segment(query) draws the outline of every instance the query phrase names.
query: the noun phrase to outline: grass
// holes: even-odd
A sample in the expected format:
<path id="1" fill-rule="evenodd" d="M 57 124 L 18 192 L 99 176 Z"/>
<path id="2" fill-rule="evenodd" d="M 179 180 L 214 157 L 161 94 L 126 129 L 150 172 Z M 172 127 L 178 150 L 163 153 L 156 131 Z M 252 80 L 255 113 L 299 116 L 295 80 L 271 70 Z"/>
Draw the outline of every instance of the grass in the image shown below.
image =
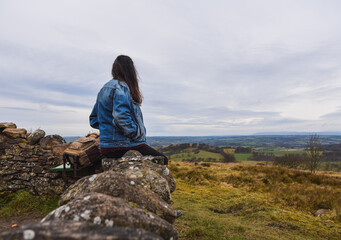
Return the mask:
<path id="1" fill-rule="evenodd" d="M 0 218 L 7 217 L 16 216 L 28 214 L 40 214 L 44 215 L 48 213 L 58 207 L 58 201 L 59 197 L 55 196 L 36 196 L 27 191 L 20 191 L 16 193 L 5 193 L 0 196 Z"/>
<path id="2" fill-rule="evenodd" d="M 175 208 L 183 211 L 184 215 L 176 221 L 176 227 L 179 232 L 180 239 L 339 239 L 341 235 L 341 224 L 340 213 L 337 209 L 341 190 L 340 179 L 323 175 L 313 175 L 306 172 L 289 170 L 283 168 L 268 166 L 252 166 L 233 163 L 229 164 L 219 163 L 213 163 L 208 167 L 186 163 L 175 163 L 171 162 L 170 168 L 177 181 L 177 189 L 172 195 Z M 314 217 L 312 213 L 321 207 L 327 207 L 333 209 L 321 217 Z M 317 193 L 316 197 L 310 198 Z"/>
<path id="3" fill-rule="evenodd" d="M 313 213 L 318 209 L 324 208 L 327 209 L 334 209 L 336 213 L 335 219 L 341 222 L 341 180 L 323 175 L 318 175 L 307 172 L 295 170 L 291 170 L 281 167 L 270 167 L 248 166 L 238 166 L 232 169 L 237 170 L 240 172 L 226 176 L 225 181 L 232 184 L 236 187 L 245 186 L 252 190 L 266 193 L 270 193 L 270 197 L 276 202 L 281 202 L 285 205 L 292 206 L 299 210 L 306 211 Z"/>

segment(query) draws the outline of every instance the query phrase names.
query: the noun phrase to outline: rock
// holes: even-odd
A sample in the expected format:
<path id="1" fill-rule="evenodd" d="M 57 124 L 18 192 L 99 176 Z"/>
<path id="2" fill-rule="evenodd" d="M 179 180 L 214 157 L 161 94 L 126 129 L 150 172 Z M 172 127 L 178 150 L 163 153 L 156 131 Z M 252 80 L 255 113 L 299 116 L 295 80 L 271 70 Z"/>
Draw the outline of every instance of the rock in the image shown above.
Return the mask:
<path id="1" fill-rule="evenodd" d="M 134 167 L 138 167 L 137 171 L 144 171 L 141 169 L 145 169 L 147 171 L 153 171 L 157 172 L 159 176 L 164 178 L 168 182 L 168 186 L 170 193 L 176 190 L 176 181 L 172 175 L 171 175 L 170 171 L 166 165 L 162 165 L 158 164 L 160 159 L 158 156 L 145 156 L 125 157 L 126 155 L 122 159 L 104 158 L 102 160 L 102 165 L 104 170 L 124 171 L 133 172 L 131 168 L 134 164 Z M 130 152 L 138 152 L 136 151 L 127 151 Z M 147 176 L 146 172 L 143 176 Z M 161 157 L 162 161 L 163 164 L 163 157 Z M 148 179 L 141 179 L 145 181 Z M 129 175 L 134 175 L 133 173 Z"/>
<path id="2" fill-rule="evenodd" d="M 151 161 L 160 165 L 164 165 L 164 157 L 160 156 L 141 156 L 143 155 L 139 152 L 135 150 L 129 150 L 128 152 L 124 154 L 124 156 L 120 159 L 123 161 L 138 161 L 147 160 Z"/>
<path id="3" fill-rule="evenodd" d="M 64 139 L 59 135 L 49 135 L 40 139 L 39 143 L 42 148 L 45 149 L 52 149 L 53 146 L 66 143 Z"/>
<path id="4" fill-rule="evenodd" d="M 115 197 L 119 197 L 134 203 L 139 207 L 154 213 L 172 223 L 176 217 L 176 212 L 171 205 L 166 202 L 158 195 L 138 182 L 130 179 L 123 173 L 111 171 L 106 171 L 100 174 L 96 174 L 79 179 L 76 183 L 70 186 L 61 196 L 59 201 L 59 205 L 62 205 L 82 194 L 93 192 L 100 193 Z"/>
<path id="5" fill-rule="evenodd" d="M 90 193 L 81 195 L 71 201 L 48 214 L 41 222 L 46 222 L 60 220 L 66 221 L 87 222 L 107 226 L 118 227 L 141 228 L 161 236 L 165 239 L 171 239 L 169 238 L 177 239 L 177 232 L 172 225 L 165 220 L 152 213 L 147 213 L 140 209 L 133 207 L 121 198 L 117 198 L 99 193 Z"/>
<path id="6" fill-rule="evenodd" d="M 314 215 L 316 217 L 321 216 L 321 215 L 326 213 L 330 211 L 330 209 L 320 209 L 316 211 Z"/>
<path id="7" fill-rule="evenodd" d="M 8 138 L 6 135 L 0 134 L 0 144 L 1 144 L 5 143 Z M 1 154 L 0 153 L 0 155 L 1 155 Z"/>
<path id="8" fill-rule="evenodd" d="M 138 182 L 147 188 L 151 190 L 157 194 L 162 197 L 162 199 L 168 203 L 171 203 L 171 198 L 169 186 L 167 179 L 162 174 L 166 168 L 166 166 L 160 165 L 147 160 L 143 160 L 141 161 L 132 161 L 134 162 L 122 161 L 124 162 L 117 161 L 112 165 L 111 170 L 122 173 L 129 179 L 132 181 Z"/>
<path id="9" fill-rule="evenodd" d="M 29 144 L 33 145 L 38 143 L 40 139 L 44 137 L 45 135 L 45 131 L 41 130 L 42 129 L 38 129 L 32 133 L 28 135 L 27 140 Z"/>
<path id="10" fill-rule="evenodd" d="M 9 128 L 5 128 L 2 132 L 3 133 L 9 137 L 14 138 L 24 138 L 26 137 L 26 133 L 27 133 L 26 129 Z"/>
<path id="11" fill-rule="evenodd" d="M 89 239 L 96 240 L 125 240 L 129 239 L 142 240 L 161 240 L 162 238 L 154 234 L 139 228 L 135 229 L 119 227 L 106 227 L 99 225 L 84 222 L 64 221 L 53 221 L 55 222 L 33 223 L 22 226 L 0 233 L 0 240 L 16 240 L 20 239 L 51 240 L 62 240 L 66 239 L 71 240 L 85 240 Z"/>
<path id="12" fill-rule="evenodd" d="M 127 158 L 138 157 L 142 157 L 143 155 L 139 152 L 135 150 L 130 150 L 126 152 L 123 156 L 123 158 Z"/>
<path id="13" fill-rule="evenodd" d="M 0 122 L 0 132 L 6 128 L 17 128 L 16 124 L 11 122 Z"/>

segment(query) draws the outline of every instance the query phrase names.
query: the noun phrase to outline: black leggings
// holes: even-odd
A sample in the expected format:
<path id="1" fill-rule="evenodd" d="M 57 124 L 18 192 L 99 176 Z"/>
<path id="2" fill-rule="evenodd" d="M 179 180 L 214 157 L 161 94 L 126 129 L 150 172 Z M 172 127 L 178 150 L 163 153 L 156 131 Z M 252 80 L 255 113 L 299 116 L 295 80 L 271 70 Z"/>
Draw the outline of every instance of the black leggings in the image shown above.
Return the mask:
<path id="1" fill-rule="evenodd" d="M 153 148 L 145 144 L 145 145 L 142 146 L 137 148 L 133 148 L 129 149 L 129 148 L 122 150 L 123 149 L 113 151 L 113 152 L 108 153 L 104 154 L 105 157 L 110 158 L 121 158 L 127 151 L 131 150 L 135 150 L 139 152 L 144 156 L 147 155 L 156 156 L 160 156 L 164 157 L 164 165 L 168 165 L 168 158 L 163 154 L 159 152 Z"/>

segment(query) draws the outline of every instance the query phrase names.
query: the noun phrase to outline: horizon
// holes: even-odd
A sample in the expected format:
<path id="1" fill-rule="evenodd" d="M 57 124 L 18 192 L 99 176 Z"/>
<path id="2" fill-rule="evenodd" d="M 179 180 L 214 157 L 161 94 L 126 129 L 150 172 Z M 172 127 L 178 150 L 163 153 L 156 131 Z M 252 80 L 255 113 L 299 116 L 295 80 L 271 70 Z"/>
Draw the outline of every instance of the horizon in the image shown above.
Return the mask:
<path id="1" fill-rule="evenodd" d="M 3 0 L 0 4 L 0 84 L 0 122 L 15 122 L 19 128 L 34 129 L 41 128 L 48 134 L 76 136 L 94 130 L 89 126 L 88 118 L 100 89 L 111 77 L 111 67 L 114 60 L 120 54 L 128 55 L 133 59 L 141 79 L 140 86 L 144 99 L 142 110 L 148 136 L 183 136 L 250 135 L 259 132 L 341 132 L 341 33 L 339 29 L 341 1 L 333 0 L 326 2 L 313 0 L 287 1 L 259 0 L 231 1 L 178 1 L 165 2 L 153 1 L 115 1 L 105 0 L 98 2 L 83 0 L 53 2 L 40 0 L 18 1 Z"/>
<path id="2" fill-rule="evenodd" d="M 185 137 L 224 137 L 253 136 L 309 136 L 313 134 L 316 134 L 320 136 L 336 136 L 341 135 L 341 132 L 287 132 L 283 131 L 285 132 L 273 132 L 261 133 L 263 132 L 251 134 L 230 135 L 173 135 L 175 136 L 171 135 L 158 136 L 154 135 L 150 136 L 147 136 L 147 138 L 156 137 L 166 137 L 164 138 L 171 137 L 180 137 L 178 138 Z M 66 136 L 62 136 L 65 137 L 80 137 L 82 136 L 74 135 L 70 135 Z"/>

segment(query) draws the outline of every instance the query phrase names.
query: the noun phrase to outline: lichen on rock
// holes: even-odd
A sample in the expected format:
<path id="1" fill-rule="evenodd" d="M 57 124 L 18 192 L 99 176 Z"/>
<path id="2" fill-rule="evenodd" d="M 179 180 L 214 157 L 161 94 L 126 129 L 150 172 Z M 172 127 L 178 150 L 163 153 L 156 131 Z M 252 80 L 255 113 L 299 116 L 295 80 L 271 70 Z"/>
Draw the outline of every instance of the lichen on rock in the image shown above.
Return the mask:
<path id="1" fill-rule="evenodd" d="M 68 188 L 61 196 L 59 201 L 59 205 L 62 205 L 79 196 L 79 195 L 93 192 L 100 193 L 115 197 L 119 197 L 131 202 L 135 203 L 141 208 L 157 214 L 163 218 L 170 222 L 174 222 L 176 216 L 176 212 L 170 204 L 165 201 L 157 194 L 148 188 L 145 188 L 141 183 L 137 182 L 133 185 L 131 183 L 131 179 L 122 172 L 117 171 L 117 172 L 110 170 L 99 174 L 85 177 L 79 180 Z"/>
<path id="2" fill-rule="evenodd" d="M 60 220 L 88 222 L 105 226 L 111 223 L 113 227 L 120 227 L 141 228 L 150 232 L 157 234 L 166 239 L 174 238 L 172 239 L 177 239 L 177 232 L 171 224 L 165 220 L 152 213 L 148 213 L 138 208 L 133 207 L 127 203 L 124 199 L 110 196 L 98 193 L 90 193 L 81 195 L 47 215 L 41 222 L 46 222 Z M 76 218 L 75 216 L 80 216 Z"/>

